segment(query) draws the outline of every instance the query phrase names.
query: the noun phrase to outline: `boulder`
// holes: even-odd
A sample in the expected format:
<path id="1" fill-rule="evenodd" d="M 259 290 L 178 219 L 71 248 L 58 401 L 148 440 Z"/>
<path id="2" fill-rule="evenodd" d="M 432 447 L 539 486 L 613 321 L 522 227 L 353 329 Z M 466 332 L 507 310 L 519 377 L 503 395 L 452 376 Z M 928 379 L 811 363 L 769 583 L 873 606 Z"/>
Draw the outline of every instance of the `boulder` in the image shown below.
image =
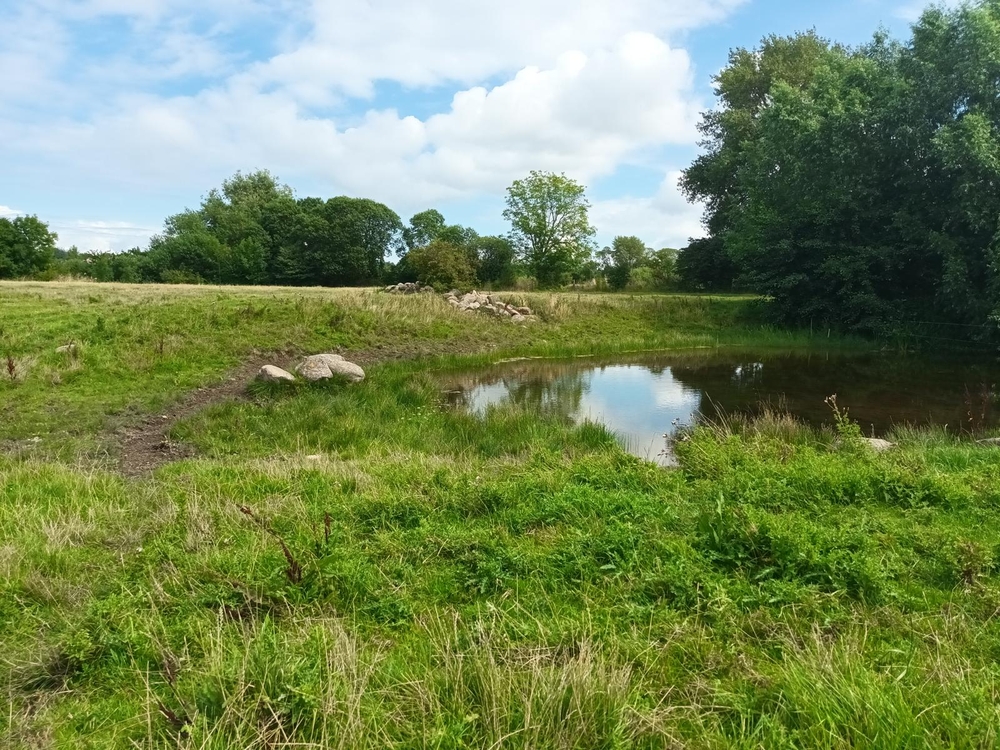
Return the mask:
<path id="1" fill-rule="evenodd" d="M 313 382 L 341 376 L 351 382 L 360 382 L 366 377 L 362 368 L 356 364 L 348 361 L 339 355 L 333 354 L 320 354 L 307 357 L 297 366 L 296 371 L 304 378 Z"/>
<path id="2" fill-rule="evenodd" d="M 265 382 L 281 383 L 284 382 L 294 382 L 295 378 L 292 374 L 279 367 L 272 365 L 265 365 L 259 369 L 257 376 L 257 380 Z"/>
<path id="3" fill-rule="evenodd" d="M 75 343 L 70 343 L 65 345 L 57 347 L 55 351 L 61 354 L 75 354 L 77 351 L 77 347 Z"/>

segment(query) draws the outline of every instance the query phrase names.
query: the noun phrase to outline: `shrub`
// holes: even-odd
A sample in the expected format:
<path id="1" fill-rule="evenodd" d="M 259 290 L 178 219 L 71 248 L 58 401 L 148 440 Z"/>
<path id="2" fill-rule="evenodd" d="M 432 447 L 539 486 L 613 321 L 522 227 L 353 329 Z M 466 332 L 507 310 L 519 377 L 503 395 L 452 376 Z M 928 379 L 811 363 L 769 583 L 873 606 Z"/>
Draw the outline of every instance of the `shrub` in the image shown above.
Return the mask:
<path id="1" fill-rule="evenodd" d="M 406 261 L 421 282 L 442 288 L 467 287 L 475 284 L 475 273 L 466 251 L 458 246 L 440 240 L 436 240 L 425 246 L 416 248 L 407 254 Z"/>

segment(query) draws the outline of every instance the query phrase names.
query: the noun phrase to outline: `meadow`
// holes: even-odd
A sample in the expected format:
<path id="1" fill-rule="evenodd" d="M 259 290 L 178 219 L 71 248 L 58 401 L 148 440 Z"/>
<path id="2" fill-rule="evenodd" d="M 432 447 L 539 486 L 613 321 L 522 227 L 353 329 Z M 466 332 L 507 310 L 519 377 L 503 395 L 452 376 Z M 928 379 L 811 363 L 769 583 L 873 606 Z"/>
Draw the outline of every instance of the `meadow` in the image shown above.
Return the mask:
<path id="1" fill-rule="evenodd" d="M 0 745 L 17 748 L 728 748 L 989 747 L 997 742 L 1000 664 L 1000 451 L 941 431 L 899 430 L 896 450 L 877 455 L 845 413 L 831 410 L 830 425 L 816 430 L 775 411 L 696 427 L 676 446 L 681 468 L 667 471 L 628 454 L 604 427 L 498 407 L 482 418 L 443 408 L 433 371 L 517 357 L 705 347 L 865 347 L 865 343 L 770 329 L 760 323 L 759 302 L 748 298 L 560 293 L 511 295 L 538 311 L 539 322 L 526 326 L 455 312 L 438 298 L 351 290 L 1 283 L 0 293 L 0 602 L 0 680 L 10 708 L 0 717 Z M 284 364 L 316 351 L 338 351 L 366 366 L 365 382 L 268 387 L 248 382 L 262 361 Z M 164 433 L 163 461 L 130 465 L 126 445 L 136 426 Z"/>

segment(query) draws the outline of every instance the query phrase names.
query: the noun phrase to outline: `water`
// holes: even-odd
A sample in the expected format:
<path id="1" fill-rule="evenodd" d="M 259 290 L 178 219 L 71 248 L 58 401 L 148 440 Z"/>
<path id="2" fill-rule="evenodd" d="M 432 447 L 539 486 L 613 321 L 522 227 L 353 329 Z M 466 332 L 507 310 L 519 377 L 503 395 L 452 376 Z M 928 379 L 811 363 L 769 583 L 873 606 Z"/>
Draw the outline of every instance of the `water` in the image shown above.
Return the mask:
<path id="1" fill-rule="evenodd" d="M 685 426 L 726 413 L 757 413 L 766 405 L 777 407 L 812 425 L 832 424 L 831 411 L 825 400 L 836 393 L 839 406 L 849 408 L 851 418 L 860 423 L 866 435 L 883 436 L 896 425 L 944 426 L 953 431 L 978 431 L 1000 425 L 1000 409 L 995 409 L 1000 379 L 1000 362 L 918 358 L 910 355 L 768 354 L 686 352 L 680 353 L 558 360 L 534 359 L 509 362 L 475 371 L 451 374 L 442 379 L 447 402 L 481 415 L 490 407 L 511 402 L 528 409 L 561 415 L 578 423 L 588 420 L 602 423 L 616 433 L 626 448 L 641 457 L 670 466 L 669 437 Z"/>

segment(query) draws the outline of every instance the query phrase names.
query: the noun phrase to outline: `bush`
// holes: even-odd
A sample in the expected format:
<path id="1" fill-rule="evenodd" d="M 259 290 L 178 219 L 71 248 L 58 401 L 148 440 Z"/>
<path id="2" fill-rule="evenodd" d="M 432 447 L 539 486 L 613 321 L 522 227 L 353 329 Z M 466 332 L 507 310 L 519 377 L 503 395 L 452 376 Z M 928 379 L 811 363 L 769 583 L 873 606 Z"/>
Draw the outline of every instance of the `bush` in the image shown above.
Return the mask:
<path id="1" fill-rule="evenodd" d="M 627 286 L 628 289 L 634 291 L 650 291 L 656 288 L 653 270 L 647 266 L 641 266 L 631 270 Z"/>
<path id="2" fill-rule="evenodd" d="M 436 240 L 425 246 L 416 248 L 407 254 L 406 261 L 409 266 L 416 274 L 418 281 L 441 288 L 469 287 L 475 284 L 475 273 L 466 251 L 458 246 L 440 240 Z"/>

